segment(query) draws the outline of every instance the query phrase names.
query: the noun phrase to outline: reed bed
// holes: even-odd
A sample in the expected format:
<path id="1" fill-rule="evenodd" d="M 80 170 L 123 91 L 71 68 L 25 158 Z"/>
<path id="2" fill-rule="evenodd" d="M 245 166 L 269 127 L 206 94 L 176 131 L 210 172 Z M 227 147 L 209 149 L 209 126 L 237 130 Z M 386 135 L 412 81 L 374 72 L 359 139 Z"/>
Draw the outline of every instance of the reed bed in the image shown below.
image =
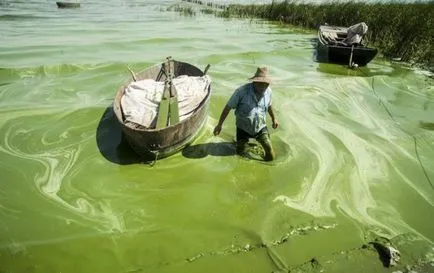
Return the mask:
<path id="1" fill-rule="evenodd" d="M 174 11 L 184 15 L 185 16 L 195 16 L 196 14 L 196 13 L 195 9 L 189 6 L 176 5 L 172 5 L 167 8 L 167 11 Z"/>
<path id="2" fill-rule="evenodd" d="M 364 21 L 370 28 L 364 40 L 371 46 L 377 47 L 385 57 L 419 66 L 434 71 L 434 1 L 425 2 L 403 3 L 389 2 L 383 3 L 345 2 L 329 2 L 317 4 L 311 3 L 302 3 L 288 0 L 280 2 L 274 1 L 270 4 L 256 5 L 235 5 L 223 6 L 215 11 L 216 16 L 229 17 L 259 18 L 277 22 L 315 29 L 321 24 L 328 23 L 329 25 L 348 26 Z M 203 2 L 199 0 L 186 0 L 208 6 L 218 6 L 209 2 Z"/>

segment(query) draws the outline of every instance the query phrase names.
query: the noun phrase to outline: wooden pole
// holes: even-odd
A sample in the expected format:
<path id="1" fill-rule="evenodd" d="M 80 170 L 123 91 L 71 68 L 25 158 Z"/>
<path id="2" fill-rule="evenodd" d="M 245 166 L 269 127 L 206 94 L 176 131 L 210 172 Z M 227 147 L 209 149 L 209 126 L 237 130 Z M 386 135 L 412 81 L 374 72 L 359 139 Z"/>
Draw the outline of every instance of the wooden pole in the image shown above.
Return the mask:
<path id="1" fill-rule="evenodd" d="M 354 44 L 352 44 L 351 48 L 351 52 L 349 62 L 349 67 L 352 68 L 353 66 L 352 62 L 353 54 Z"/>
<path id="2" fill-rule="evenodd" d="M 127 68 L 130 72 L 134 81 L 136 81 L 136 77 L 134 72 L 129 68 L 131 67 L 127 67 Z"/>

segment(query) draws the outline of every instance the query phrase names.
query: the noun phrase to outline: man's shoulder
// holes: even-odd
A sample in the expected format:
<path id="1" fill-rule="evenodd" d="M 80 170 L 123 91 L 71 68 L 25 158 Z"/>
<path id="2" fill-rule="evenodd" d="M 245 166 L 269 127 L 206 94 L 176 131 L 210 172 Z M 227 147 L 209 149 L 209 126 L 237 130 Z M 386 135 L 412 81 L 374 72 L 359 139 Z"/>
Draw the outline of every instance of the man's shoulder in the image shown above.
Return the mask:
<path id="1" fill-rule="evenodd" d="M 271 87 L 268 87 L 265 92 L 265 96 L 266 96 L 270 97 L 272 92 L 272 91 Z"/>
<path id="2" fill-rule="evenodd" d="M 250 90 L 250 83 L 246 83 L 246 84 L 239 86 L 235 91 L 235 93 L 242 94 L 244 94 Z"/>

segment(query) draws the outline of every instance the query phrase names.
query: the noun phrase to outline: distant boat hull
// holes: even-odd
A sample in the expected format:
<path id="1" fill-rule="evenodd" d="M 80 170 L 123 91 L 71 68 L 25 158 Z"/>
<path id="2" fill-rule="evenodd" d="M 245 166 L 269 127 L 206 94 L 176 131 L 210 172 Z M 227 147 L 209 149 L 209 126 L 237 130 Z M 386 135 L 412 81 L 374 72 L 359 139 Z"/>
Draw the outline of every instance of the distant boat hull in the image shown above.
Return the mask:
<path id="1" fill-rule="evenodd" d="M 78 8 L 80 7 L 80 3 L 74 2 L 56 2 L 56 3 L 59 9 L 60 8 Z"/>
<path id="2" fill-rule="evenodd" d="M 351 47 L 347 46 L 327 45 L 318 43 L 317 56 L 317 62 L 324 62 L 340 64 L 350 64 L 351 52 Z M 375 57 L 377 53 L 377 49 L 364 47 L 353 47 L 352 62 L 360 66 L 365 66 Z"/>
<path id="3" fill-rule="evenodd" d="M 342 27 L 324 26 L 320 26 L 318 33 L 317 53 L 316 58 L 318 62 L 334 63 L 339 64 L 344 64 L 349 65 L 356 64 L 359 66 L 365 66 L 375 57 L 378 52 L 378 50 L 374 48 L 367 47 L 361 44 L 357 44 L 352 47 L 351 45 L 346 45 L 338 40 L 337 42 L 330 42 L 326 37 L 322 30 L 327 29 L 330 33 L 330 30 L 336 29 L 336 37 L 341 37 L 346 28 Z"/>
<path id="4" fill-rule="evenodd" d="M 152 129 L 132 127 L 125 123 L 123 112 L 122 113 L 121 99 L 125 92 L 126 87 L 133 81 L 131 80 L 128 84 L 120 88 L 115 98 L 113 108 L 118 121 L 122 128 L 123 136 L 133 150 L 144 159 L 149 161 L 166 157 L 178 152 L 195 139 L 199 134 L 206 121 L 208 114 L 208 106 L 210 98 L 211 89 L 211 85 L 208 87 L 206 96 L 191 116 L 171 126 L 159 129 Z M 205 74 L 200 69 L 190 64 L 173 60 L 175 71 L 173 76 L 176 77 L 180 75 L 197 76 L 202 76 Z M 166 81 L 166 76 L 161 73 L 163 64 L 150 67 L 136 76 L 136 80 L 153 79 L 157 81 Z"/>

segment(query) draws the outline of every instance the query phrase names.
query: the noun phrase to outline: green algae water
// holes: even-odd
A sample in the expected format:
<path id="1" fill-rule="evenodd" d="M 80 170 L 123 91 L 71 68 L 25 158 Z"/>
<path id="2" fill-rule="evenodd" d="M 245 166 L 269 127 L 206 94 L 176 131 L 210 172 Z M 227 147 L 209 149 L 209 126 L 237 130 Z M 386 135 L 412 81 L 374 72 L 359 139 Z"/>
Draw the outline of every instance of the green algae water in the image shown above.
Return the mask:
<path id="1" fill-rule="evenodd" d="M 392 272 L 396 270 L 434 273 L 434 82 L 431 75 L 377 57 L 367 67 L 351 70 L 343 66 L 315 63 L 314 58 L 315 32 L 253 20 L 223 19 L 199 13 L 194 16 L 184 16 L 168 9 L 178 1 L 84 1 L 79 9 L 57 9 L 55 1 L 2 1 L 0 5 L 0 272 L 328 272 Z M 197 139 L 179 154 L 158 161 L 155 165 L 144 164 L 123 141 L 111 107 L 117 91 L 130 77 L 127 67 L 137 72 L 164 60 L 168 56 L 203 68 L 211 63 L 212 95 L 207 122 Z M 277 161 L 270 163 L 237 157 L 234 148 L 235 129 L 233 112 L 226 121 L 220 136 L 214 138 L 212 131 L 227 100 L 235 88 L 246 82 L 259 66 L 267 66 L 273 79 L 273 103 L 280 125 L 277 130 L 270 129 L 272 140 L 277 152 Z M 379 238 L 387 238 L 402 254 L 396 268 L 387 269 L 370 243 Z"/>

